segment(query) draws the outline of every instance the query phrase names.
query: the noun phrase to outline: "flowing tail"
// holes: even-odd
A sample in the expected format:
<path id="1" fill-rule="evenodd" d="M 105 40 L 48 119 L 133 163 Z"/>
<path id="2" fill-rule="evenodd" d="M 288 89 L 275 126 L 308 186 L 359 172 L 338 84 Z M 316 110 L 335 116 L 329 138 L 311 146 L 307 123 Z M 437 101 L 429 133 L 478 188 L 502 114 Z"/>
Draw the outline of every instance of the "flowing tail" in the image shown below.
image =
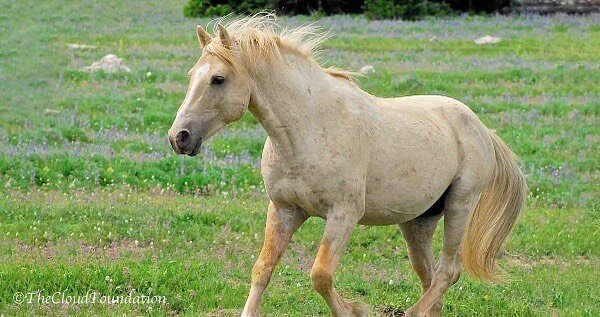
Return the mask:
<path id="1" fill-rule="evenodd" d="M 496 134 L 490 131 L 490 135 L 494 146 L 496 161 L 493 180 L 490 186 L 482 192 L 480 199 L 469 220 L 462 244 L 461 260 L 464 268 L 471 275 L 484 280 L 496 282 L 502 280 L 496 273 L 496 258 L 502 244 L 506 239 L 522 210 L 527 192 L 527 185 L 523 174 L 516 162 L 514 153 L 510 149 Z"/>

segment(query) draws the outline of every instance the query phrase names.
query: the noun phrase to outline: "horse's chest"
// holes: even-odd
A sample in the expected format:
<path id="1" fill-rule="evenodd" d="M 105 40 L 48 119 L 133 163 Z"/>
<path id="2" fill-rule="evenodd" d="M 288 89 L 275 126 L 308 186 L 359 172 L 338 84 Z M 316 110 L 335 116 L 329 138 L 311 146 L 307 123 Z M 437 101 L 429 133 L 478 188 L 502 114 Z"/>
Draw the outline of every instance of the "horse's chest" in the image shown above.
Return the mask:
<path id="1" fill-rule="evenodd" d="M 309 215 L 325 218 L 328 211 L 337 203 L 346 199 L 359 200 L 360 193 L 364 187 L 364 180 L 360 177 L 360 164 L 350 164 L 350 159 L 338 160 L 333 159 L 329 152 L 314 152 L 315 155 L 307 158 L 282 159 L 289 156 L 280 156 L 272 150 L 268 141 L 263 154 L 263 159 L 261 168 L 264 182 L 269 197 L 272 201 L 296 206 L 301 208 Z"/>
<path id="2" fill-rule="evenodd" d="M 325 214 L 331 205 L 328 195 L 322 185 L 315 183 L 312 179 L 308 179 L 304 177 L 295 177 L 286 176 L 275 179 L 265 180 L 265 184 L 270 200 L 278 202 L 293 205 L 300 207 L 311 216 L 325 217 Z"/>

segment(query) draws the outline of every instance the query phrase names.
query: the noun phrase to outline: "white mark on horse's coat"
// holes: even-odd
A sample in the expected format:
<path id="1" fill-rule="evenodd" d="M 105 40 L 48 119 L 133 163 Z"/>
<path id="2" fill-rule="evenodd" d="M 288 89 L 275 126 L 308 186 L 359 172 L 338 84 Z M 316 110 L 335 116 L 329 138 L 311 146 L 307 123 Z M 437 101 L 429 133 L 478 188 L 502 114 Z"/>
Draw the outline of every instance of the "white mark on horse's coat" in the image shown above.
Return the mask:
<path id="1" fill-rule="evenodd" d="M 211 65 L 209 63 L 205 63 L 207 64 L 202 65 L 196 72 L 195 76 L 193 78 L 194 82 L 193 83 L 193 88 L 195 88 L 199 83 L 204 74 L 206 74 L 210 69 Z"/>
<path id="2" fill-rule="evenodd" d="M 192 82 L 190 86 L 190 89 L 187 94 L 182 104 L 177 113 L 177 117 L 180 117 L 191 105 L 193 103 L 188 100 L 190 98 L 194 95 L 193 92 L 199 85 L 202 78 L 210 69 L 211 66 L 208 62 L 197 69 L 195 74 L 193 74 L 192 78 Z"/>

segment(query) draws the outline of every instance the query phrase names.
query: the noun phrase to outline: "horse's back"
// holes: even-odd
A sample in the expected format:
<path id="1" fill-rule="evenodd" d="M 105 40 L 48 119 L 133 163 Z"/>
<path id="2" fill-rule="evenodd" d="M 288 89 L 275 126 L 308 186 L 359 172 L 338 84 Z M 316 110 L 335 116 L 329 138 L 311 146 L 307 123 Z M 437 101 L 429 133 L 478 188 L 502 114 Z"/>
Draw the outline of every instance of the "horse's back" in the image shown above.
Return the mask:
<path id="1" fill-rule="evenodd" d="M 410 112 L 421 114 L 424 116 L 430 116 L 432 120 L 436 121 L 447 128 L 446 133 L 453 139 L 457 146 L 459 165 L 456 177 L 466 178 L 475 176 L 477 174 L 489 174 L 495 163 L 495 155 L 494 148 L 488 128 L 484 125 L 474 111 L 463 103 L 455 99 L 449 97 L 437 95 L 417 95 L 388 99 L 390 107 L 398 109 L 398 115 Z"/>
<path id="2" fill-rule="evenodd" d="M 467 118 L 471 120 L 479 121 L 475 113 L 466 105 L 460 101 L 450 97 L 439 95 L 413 95 L 411 96 L 407 96 L 391 98 L 384 98 L 380 99 L 383 107 L 392 109 L 398 111 L 398 115 L 408 112 L 417 113 L 421 113 L 425 115 L 430 115 L 434 113 L 440 114 L 446 117 L 445 119 L 450 119 L 454 116 L 459 116 Z"/>
<path id="3" fill-rule="evenodd" d="M 479 145 L 486 151 L 493 149 L 488 130 L 473 111 L 466 105 L 460 101 L 446 96 L 436 95 L 415 95 L 411 96 L 381 99 L 383 108 L 387 109 L 388 113 L 394 113 L 398 117 L 410 117 L 417 120 L 426 121 L 431 121 L 437 126 L 451 133 L 456 142 L 460 142 L 463 139 L 482 136 L 482 139 Z M 389 119 L 394 120 L 393 116 Z"/>

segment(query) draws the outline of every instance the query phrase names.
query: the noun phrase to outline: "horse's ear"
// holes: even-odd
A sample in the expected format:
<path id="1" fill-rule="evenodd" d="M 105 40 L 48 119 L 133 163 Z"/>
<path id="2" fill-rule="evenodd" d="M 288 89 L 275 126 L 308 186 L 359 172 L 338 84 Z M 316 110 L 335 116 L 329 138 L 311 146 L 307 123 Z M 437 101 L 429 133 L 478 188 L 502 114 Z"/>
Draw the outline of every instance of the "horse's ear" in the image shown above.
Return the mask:
<path id="1" fill-rule="evenodd" d="M 198 25 L 196 27 L 197 35 L 198 39 L 201 44 L 202 48 L 203 47 L 212 39 L 211 35 L 202 28 L 202 26 Z"/>
<path id="2" fill-rule="evenodd" d="M 227 47 L 231 49 L 232 43 L 231 39 L 226 29 L 222 24 L 218 24 L 217 26 L 218 30 L 218 35 L 222 44 Z"/>

